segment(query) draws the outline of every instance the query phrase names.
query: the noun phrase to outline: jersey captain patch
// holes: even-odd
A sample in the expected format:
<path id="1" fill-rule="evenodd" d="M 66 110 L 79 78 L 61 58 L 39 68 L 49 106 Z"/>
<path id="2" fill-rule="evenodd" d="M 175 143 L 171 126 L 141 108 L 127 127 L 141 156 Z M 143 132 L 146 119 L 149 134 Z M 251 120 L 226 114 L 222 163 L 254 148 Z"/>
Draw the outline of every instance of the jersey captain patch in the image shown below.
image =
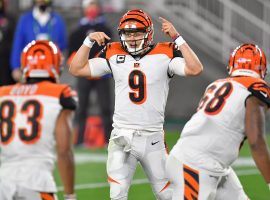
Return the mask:
<path id="1" fill-rule="evenodd" d="M 124 63 L 125 61 L 125 57 L 127 56 L 123 55 L 117 55 L 116 61 L 119 65 L 119 63 Z"/>

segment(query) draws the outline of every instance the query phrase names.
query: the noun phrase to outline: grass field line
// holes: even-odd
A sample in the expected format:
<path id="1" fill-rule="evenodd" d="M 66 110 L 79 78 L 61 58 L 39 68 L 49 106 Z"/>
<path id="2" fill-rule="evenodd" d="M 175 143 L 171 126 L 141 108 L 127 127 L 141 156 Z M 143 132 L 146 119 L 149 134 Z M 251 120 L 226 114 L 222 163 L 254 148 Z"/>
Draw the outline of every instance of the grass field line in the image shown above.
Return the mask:
<path id="1" fill-rule="evenodd" d="M 79 184 L 75 185 L 75 190 L 93 189 L 109 187 L 109 184 L 106 182 L 102 182 L 100 183 L 93 183 Z M 236 174 L 239 176 L 244 176 L 260 174 L 259 173 L 257 169 L 243 169 L 241 170 L 236 170 Z M 132 185 L 136 185 L 147 184 L 149 183 L 148 179 L 135 179 L 133 180 L 132 181 Z M 58 189 L 58 191 L 63 191 L 63 186 L 59 186 Z"/>
<path id="2" fill-rule="evenodd" d="M 107 158 L 107 154 L 105 153 L 75 153 L 75 160 L 76 164 L 94 163 L 106 163 Z M 251 157 L 241 157 L 237 159 L 235 163 L 234 161 L 233 167 L 253 167 L 256 165 Z"/>

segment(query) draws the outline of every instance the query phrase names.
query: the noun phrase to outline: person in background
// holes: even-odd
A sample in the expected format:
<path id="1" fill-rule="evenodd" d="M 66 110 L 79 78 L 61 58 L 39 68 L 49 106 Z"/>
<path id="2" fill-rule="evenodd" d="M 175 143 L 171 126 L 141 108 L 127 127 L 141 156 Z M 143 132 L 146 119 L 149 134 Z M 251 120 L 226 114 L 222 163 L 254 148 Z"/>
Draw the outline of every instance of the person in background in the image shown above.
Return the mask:
<path id="1" fill-rule="evenodd" d="M 22 50 L 27 44 L 33 40 L 50 40 L 54 42 L 58 46 L 62 52 L 67 48 L 67 44 L 66 27 L 63 19 L 57 12 L 53 11 L 52 2 L 54 1 L 50 0 L 33 0 L 33 7 L 31 11 L 28 11 L 21 16 L 17 24 L 13 42 L 12 50 L 11 55 L 11 61 L 10 59 L 11 65 L 12 75 L 15 81 L 19 81 L 21 77 L 20 64 L 20 54 Z"/>
<path id="2" fill-rule="evenodd" d="M 89 99 L 89 95 L 92 90 L 96 91 L 100 108 L 104 129 L 106 142 L 110 141 L 109 140 L 112 127 L 112 99 L 110 93 L 110 81 L 109 76 L 105 76 L 100 78 L 77 78 L 77 88 L 79 99 L 79 106 L 78 111 L 76 117 L 76 122 L 78 125 L 78 135 L 77 139 L 76 144 L 79 145 L 83 144 L 84 140 L 84 135 L 86 124 L 86 120 L 88 116 Z M 106 24 L 104 15 L 103 15 L 101 6 L 99 0 L 83 0 L 82 2 L 83 16 L 80 20 L 77 28 L 71 33 L 69 41 L 69 55 L 71 60 L 73 56 L 80 47 L 85 38 L 89 33 L 98 31 L 102 31 L 111 37 L 111 32 L 110 28 Z M 98 52 L 102 50 L 102 47 L 96 44 L 95 44 L 89 54 L 89 58 L 93 58 Z"/>
<path id="3" fill-rule="evenodd" d="M 24 199 L 31 200 L 57 200 L 56 194 L 57 190 L 53 175 L 54 168 L 56 157 L 60 176 L 64 187 L 65 200 L 76 200 L 76 196 L 74 193 L 74 184 L 75 168 L 72 144 L 72 128 L 71 126 L 72 116 L 76 107 L 76 94 L 68 85 L 59 83 L 59 78 L 61 70 L 61 52 L 53 42 L 45 41 L 33 41 L 25 47 L 22 53 L 21 62 L 24 83 L 20 83 L 8 86 L 0 87 L 0 149 L 1 153 L 0 162 L 0 200 L 20 200 Z"/>
<path id="4" fill-rule="evenodd" d="M 6 4 L 5 0 L 0 0 L 0 86 L 14 83 L 14 82 L 11 76 L 10 64 L 9 59 L 10 61 L 10 55 L 14 30 L 15 29 L 14 24 L 15 23 L 13 18 L 11 15 L 7 14 L 6 8 Z"/>

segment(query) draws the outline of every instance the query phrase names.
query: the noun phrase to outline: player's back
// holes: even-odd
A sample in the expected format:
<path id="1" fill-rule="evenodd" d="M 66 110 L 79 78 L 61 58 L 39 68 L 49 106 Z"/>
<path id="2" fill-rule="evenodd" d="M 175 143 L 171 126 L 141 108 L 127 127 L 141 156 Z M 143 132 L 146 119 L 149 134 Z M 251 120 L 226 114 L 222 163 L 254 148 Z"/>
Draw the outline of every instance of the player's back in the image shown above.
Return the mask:
<path id="1" fill-rule="evenodd" d="M 17 84 L 12 86 L 8 86 L 0 88 L 0 101 L 1 105 L 0 110 L 0 122 L 1 156 L 1 171 L 0 176 L 4 176 L 5 173 L 9 173 L 10 169 L 15 168 L 17 169 L 10 175 L 11 179 L 20 177 L 27 179 L 32 179 L 35 177 L 29 177 L 39 171 L 47 171 L 49 176 L 54 167 L 55 155 L 54 150 L 55 146 L 54 131 L 58 115 L 62 109 L 60 97 L 70 92 L 70 88 L 66 85 L 57 84 L 46 81 L 42 81 L 34 84 Z"/>
<path id="2" fill-rule="evenodd" d="M 253 95 L 259 98 L 263 101 L 267 101 L 270 93 L 269 88 L 263 80 L 250 77 L 233 77 L 228 79 L 217 80 L 208 86 L 204 95 L 201 100 L 197 111 L 185 126 L 182 132 L 181 137 L 177 145 L 179 150 L 176 154 L 185 149 L 185 153 L 189 153 L 189 156 L 197 156 L 197 162 L 201 161 L 203 157 L 207 157 L 211 160 L 217 161 L 220 166 L 216 167 L 224 168 L 228 167 L 237 158 L 241 144 L 245 137 L 244 130 L 245 132 L 245 103 L 247 98 L 251 95 Z"/>

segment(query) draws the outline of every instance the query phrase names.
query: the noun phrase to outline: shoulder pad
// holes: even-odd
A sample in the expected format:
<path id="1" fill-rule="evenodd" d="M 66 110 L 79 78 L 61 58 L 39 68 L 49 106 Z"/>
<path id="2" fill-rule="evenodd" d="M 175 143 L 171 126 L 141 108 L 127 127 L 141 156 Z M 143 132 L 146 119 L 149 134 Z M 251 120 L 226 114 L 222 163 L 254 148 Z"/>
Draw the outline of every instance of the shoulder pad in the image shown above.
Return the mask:
<path id="1" fill-rule="evenodd" d="M 77 93 L 73 90 L 72 90 L 70 86 L 66 85 L 65 86 L 67 87 L 64 87 L 61 93 L 60 98 L 60 104 L 62 105 L 63 109 L 75 110 L 77 106 Z"/>
<path id="2" fill-rule="evenodd" d="M 148 53 L 148 55 L 160 54 L 164 54 L 168 56 L 169 58 L 173 58 L 173 56 L 174 44 L 169 42 L 163 42 L 161 43 L 157 43 L 155 47 L 154 46 L 153 50 Z"/>
<path id="3" fill-rule="evenodd" d="M 109 59 L 113 56 L 116 55 L 127 55 L 129 54 L 125 51 L 124 50 L 121 45 L 120 42 L 115 42 L 111 43 L 108 43 L 106 47 L 106 54 L 104 58 Z"/>
<path id="4" fill-rule="evenodd" d="M 267 104 L 268 107 L 270 107 L 270 87 L 264 82 L 256 82 L 252 84 L 248 87 L 248 89 L 252 94 L 253 95 L 259 99 L 263 102 Z"/>

